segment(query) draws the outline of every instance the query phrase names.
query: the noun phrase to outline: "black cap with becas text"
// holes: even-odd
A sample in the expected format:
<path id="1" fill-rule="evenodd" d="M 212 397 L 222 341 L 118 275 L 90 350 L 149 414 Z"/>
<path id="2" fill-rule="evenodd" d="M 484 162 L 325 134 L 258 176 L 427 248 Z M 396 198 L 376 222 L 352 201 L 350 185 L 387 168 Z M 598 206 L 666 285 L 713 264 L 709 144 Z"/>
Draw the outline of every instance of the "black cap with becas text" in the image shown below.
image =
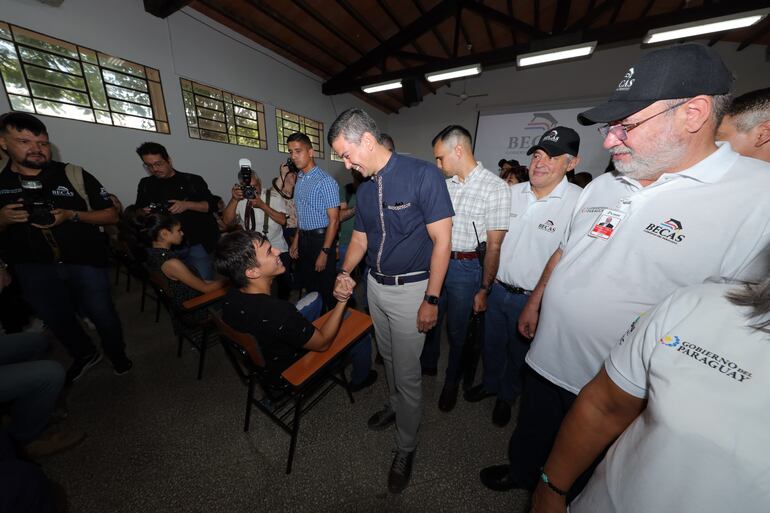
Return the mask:
<path id="1" fill-rule="evenodd" d="M 527 155 L 534 153 L 537 149 L 541 149 L 547 153 L 550 157 L 556 157 L 564 154 L 568 154 L 574 156 L 578 155 L 580 140 L 579 134 L 573 129 L 566 127 L 559 126 L 548 130 L 541 137 L 538 143 L 533 146 L 527 151 Z"/>
<path id="2" fill-rule="evenodd" d="M 609 100 L 605 103 L 577 115 L 578 123 L 585 125 L 619 121 L 645 108 L 659 100 L 676 99 L 687 99 L 700 95 L 719 95 L 729 93 L 734 80 L 733 76 L 714 49 L 706 46 L 689 43 L 665 48 L 647 53 L 632 67 L 628 69 Z"/>

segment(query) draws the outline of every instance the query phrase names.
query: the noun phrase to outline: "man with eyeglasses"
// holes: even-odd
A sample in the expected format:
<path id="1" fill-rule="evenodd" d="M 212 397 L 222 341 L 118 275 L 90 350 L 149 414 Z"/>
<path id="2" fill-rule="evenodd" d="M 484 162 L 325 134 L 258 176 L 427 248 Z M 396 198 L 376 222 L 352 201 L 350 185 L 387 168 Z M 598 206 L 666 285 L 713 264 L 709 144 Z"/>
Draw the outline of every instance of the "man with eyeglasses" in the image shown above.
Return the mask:
<path id="1" fill-rule="evenodd" d="M 195 269 L 202 279 L 210 280 L 214 278 L 211 255 L 219 238 L 219 232 L 216 220 L 212 214 L 217 208 L 217 203 L 203 178 L 197 175 L 178 171 L 173 167 L 172 160 L 164 146 L 153 142 L 145 142 L 136 149 L 145 169 L 150 175 L 139 181 L 135 205 L 145 214 L 161 211 L 175 215 L 181 222 L 185 237 L 185 247 L 179 255 L 187 265 Z"/>
<path id="2" fill-rule="evenodd" d="M 601 123 L 599 130 L 617 171 L 599 176 L 585 189 L 574 208 L 569 234 L 552 256 L 519 319 L 519 329 L 526 337 L 535 337 L 526 358 L 527 367 L 519 420 L 509 445 L 510 464 L 484 468 L 481 473 L 483 483 L 495 490 L 546 487 L 546 493 L 565 492 L 567 503 L 580 491 L 595 467 L 595 463 L 573 482 L 558 482 L 559 469 L 543 468 L 563 418 L 581 390 L 598 372 L 607 356 L 633 322 L 677 288 L 709 281 L 752 281 L 766 275 L 764 254 L 770 238 L 770 165 L 738 155 L 726 144 L 714 142 L 715 132 L 728 105 L 733 76 L 713 49 L 702 45 L 684 44 L 647 53 L 623 77 L 609 101 L 577 116 L 583 125 Z"/>

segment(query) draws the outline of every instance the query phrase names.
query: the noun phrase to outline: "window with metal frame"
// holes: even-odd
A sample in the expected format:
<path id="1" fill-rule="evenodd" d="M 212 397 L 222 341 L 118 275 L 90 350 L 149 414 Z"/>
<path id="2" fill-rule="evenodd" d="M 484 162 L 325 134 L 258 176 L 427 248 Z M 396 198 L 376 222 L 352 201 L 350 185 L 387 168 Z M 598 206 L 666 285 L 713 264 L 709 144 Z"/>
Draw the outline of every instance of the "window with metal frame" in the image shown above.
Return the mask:
<path id="1" fill-rule="evenodd" d="M 278 148 L 279 152 L 288 153 L 286 138 L 293 133 L 298 132 L 306 134 L 311 141 L 316 158 L 325 158 L 324 144 L 323 139 L 324 127 L 323 123 L 315 120 L 280 109 L 276 108 L 275 112 L 277 129 Z"/>
<path id="2" fill-rule="evenodd" d="M 187 121 L 188 134 L 192 138 L 244 146 L 267 150 L 264 108 L 262 103 L 213 87 L 205 85 L 186 79 L 180 79 L 181 87 Z"/>
<path id="3" fill-rule="evenodd" d="M 170 133 L 159 70 L 0 21 L 0 74 L 10 105 L 13 110 L 115 126 L 165 133 Z"/>

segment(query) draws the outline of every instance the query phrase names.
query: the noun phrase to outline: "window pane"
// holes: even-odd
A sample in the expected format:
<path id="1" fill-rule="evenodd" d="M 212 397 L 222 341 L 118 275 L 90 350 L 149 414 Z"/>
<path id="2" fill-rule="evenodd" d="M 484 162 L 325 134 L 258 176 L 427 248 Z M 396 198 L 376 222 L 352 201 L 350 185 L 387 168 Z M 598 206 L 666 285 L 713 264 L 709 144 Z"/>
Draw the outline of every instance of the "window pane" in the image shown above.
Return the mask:
<path id="1" fill-rule="evenodd" d="M 168 126 L 165 104 L 161 84 L 158 82 L 149 82 L 150 90 L 150 97 L 152 102 L 154 115 L 156 119 L 165 123 L 163 126 Z"/>
<path id="2" fill-rule="evenodd" d="M 246 146 L 254 147 L 259 148 L 260 146 L 259 141 L 255 139 L 253 139 L 246 137 L 239 136 L 237 140 L 238 140 L 238 144 Z"/>
<path id="3" fill-rule="evenodd" d="M 112 124 L 112 120 L 111 115 L 107 112 L 99 110 L 96 110 L 95 113 L 97 122 L 103 124 Z"/>
<path id="4" fill-rule="evenodd" d="M 117 99 L 124 100 L 145 105 L 151 105 L 150 98 L 147 94 L 128 89 L 122 88 L 108 84 L 106 86 L 106 90 L 109 97 Z"/>
<path id="5" fill-rule="evenodd" d="M 82 61 L 85 62 L 96 65 L 98 65 L 98 60 L 96 54 L 93 50 L 86 49 L 84 48 L 80 48 L 80 56 Z"/>
<path id="6" fill-rule="evenodd" d="M 193 98 L 192 93 L 187 92 L 183 92 L 183 97 L 185 112 L 187 118 L 188 126 L 197 126 L 197 116 Z"/>
<path id="7" fill-rule="evenodd" d="M 193 87 L 195 93 L 201 95 L 205 96 L 219 100 L 222 100 L 222 96 L 221 92 L 213 88 L 196 83 L 194 83 Z"/>
<path id="8" fill-rule="evenodd" d="M 99 51 L 98 56 L 101 66 L 128 74 L 137 76 L 142 78 L 146 78 L 144 67 L 135 64 L 120 58 L 104 54 Z"/>
<path id="9" fill-rule="evenodd" d="M 9 94 L 19 94 L 28 95 L 29 92 L 25 84 L 25 79 L 21 69 L 21 65 L 17 57 L 14 45 L 11 42 L 0 40 L 0 70 L 6 89 Z"/>
<path id="10" fill-rule="evenodd" d="M 109 109 L 104 87 L 98 67 L 90 64 L 83 64 L 86 80 L 93 102 L 94 107 L 101 109 Z"/>
<path id="11" fill-rule="evenodd" d="M 163 133 L 168 134 L 170 133 L 170 128 L 168 122 L 158 121 L 156 125 L 157 128 L 156 128 L 159 133 Z"/>
<path id="12" fill-rule="evenodd" d="M 159 82 L 160 82 L 160 75 L 158 70 L 151 68 L 145 68 L 147 76 L 148 79 L 152 81 Z"/>
<path id="13" fill-rule="evenodd" d="M 218 121 L 223 122 L 225 121 L 225 117 L 224 113 L 200 107 L 199 106 L 198 111 L 198 115 L 201 117 L 211 119 Z"/>
<path id="14" fill-rule="evenodd" d="M 155 121 L 149 119 L 114 113 L 113 118 L 115 125 L 131 128 L 134 128 L 151 131 L 156 131 Z"/>
<path id="15" fill-rule="evenodd" d="M 10 27 L 5 23 L 0 22 L 0 38 L 11 40 L 12 38 L 11 34 Z"/>
<path id="16" fill-rule="evenodd" d="M 215 132 L 204 130 L 200 130 L 201 138 L 214 141 L 228 143 L 228 136 L 223 133 Z"/>
<path id="17" fill-rule="evenodd" d="M 256 121 L 249 119 L 238 117 L 236 117 L 236 124 L 239 126 L 247 127 L 249 128 L 258 129 L 259 127 Z"/>
<path id="18" fill-rule="evenodd" d="M 48 99 L 77 104 L 88 107 L 91 107 L 88 95 L 85 93 L 55 87 L 37 83 L 32 83 L 31 86 L 33 96 Z"/>
<path id="19" fill-rule="evenodd" d="M 223 110 L 222 102 L 214 100 L 209 98 L 203 97 L 196 95 L 195 100 L 197 105 L 202 106 L 209 109 Z"/>
<path id="20" fill-rule="evenodd" d="M 195 138 L 200 138 L 200 133 L 198 129 L 196 128 L 189 128 L 188 131 L 190 137 Z"/>
<path id="21" fill-rule="evenodd" d="M 152 117 L 152 112 L 150 108 L 144 106 L 116 100 L 110 100 L 110 105 L 112 110 L 117 112 L 150 118 Z"/>
<path id="22" fill-rule="evenodd" d="M 258 131 L 251 129 L 246 128 L 238 127 L 237 132 L 239 136 L 245 136 L 254 138 L 258 138 L 260 136 L 259 135 Z"/>
<path id="23" fill-rule="evenodd" d="M 12 110 L 30 112 L 35 112 L 35 110 L 32 101 L 29 97 L 25 96 L 9 95 L 9 98 Z"/>
<path id="24" fill-rule="evenodd" d="M 256 120 L 257 119 L 256 115 L 256 111 L 252 110 L 245 109 L 241 107 L 235 106 L 234 109 L 235 114 L 238 116 L 244 117 Z"/>
<path id="25" fill-rule="evenodd" d="M 46 36 L 39 34 L 14 26 L 13 31 L 16 42 L 75 59 L 77 59 L 79 55 L 74 45 Z"/>
<path id="26" fill-rule="evenodd" d="M 59 117 L 63 117 L 71 119 L 94 122 L 94 117 L 92 109 L 45 100 L 34 99 L 34 103 L 38 114 L 44 114 Z"/>
<path id="27" fill-rule="evenodd" d="M 41 51 L 19 46 L 19 52 L 21 57 L 24 62 L 32 63 L 45 68 L 61 71 L 77 75 L 82 75 L 79 63 L 70 59 L 60 56 Z"/>
<path id="28" fill-rule="evenodd" d="M 146 92 L 148 90 L 146 81 L 125 75 L 107 70 L 102 70 L 102 74 L 105 82 L 129 88 Z"/>
<path id="29" fill-rule="evenodd" d="M 226 124 L 218 122 L 209 120 L 204 118 L 199 118 L 198 122 L 200 127 L 200 128 L 215 131 L 222 132 L 226 132 Z"/>
<path id="30" fill-rule="evenodd" d="M 23 65 L 29 79 L 58 86 L 86 91 L 85 81 L 82 78 L 50 70 L 43 69 L 35 66 Z"/>

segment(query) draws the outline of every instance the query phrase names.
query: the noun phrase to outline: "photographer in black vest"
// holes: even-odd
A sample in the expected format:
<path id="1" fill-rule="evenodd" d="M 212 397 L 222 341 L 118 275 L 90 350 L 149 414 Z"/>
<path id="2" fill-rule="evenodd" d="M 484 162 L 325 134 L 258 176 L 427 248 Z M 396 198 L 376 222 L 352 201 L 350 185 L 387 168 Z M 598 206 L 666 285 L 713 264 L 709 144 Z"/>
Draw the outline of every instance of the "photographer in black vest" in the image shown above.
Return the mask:
<path id="1" fill-rule="evenodd" d="M 0 145 L 10 158 L 0 175 L 0 245 L 9 265 L 13 266 L 24 296 L 40 317 L 66 348 L 74 360 L 67 373 L 67 382 L 74 382 L 102 359 L 102 353 L 93 344 L 77 317 L 77 312 L 81 312 L 93 322 L 99 334 L 104 351 L 113 364 L 116 374 L 124 374 L 131 369 L 132 363 L 126 356 L 121 324 L 110 294 L 107 239 L 98 226 L 117 223 L 118 215 L 108 194 L 96 178 L 79 167 L 51 160 L 51 148 L 45 125 L 31 114 L 13 112 L 4 116 L 0 122 Z"/>

